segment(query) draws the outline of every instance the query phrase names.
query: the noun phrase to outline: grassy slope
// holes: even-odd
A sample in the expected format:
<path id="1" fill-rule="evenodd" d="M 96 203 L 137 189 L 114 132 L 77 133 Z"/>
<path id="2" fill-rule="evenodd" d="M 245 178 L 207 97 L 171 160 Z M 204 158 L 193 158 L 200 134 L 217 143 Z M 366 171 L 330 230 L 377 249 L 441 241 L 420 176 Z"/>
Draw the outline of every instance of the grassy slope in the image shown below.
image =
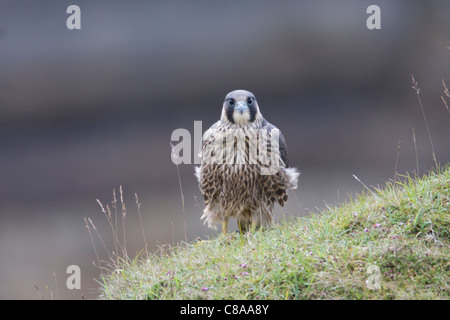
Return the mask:
<path id="1" fill-rule="evenodd" d="M 449 248 L 450 216 L 450 166 L 445 169 L 416 180 L 405 176 L 400 182 L 388 183 L 382 190 L 374 189 L 343 204 L 305 218 L 295 218 L 281 223 L 272 228 L 241 236 L 237 233 L 221 236 L 209 242 L 181 245 L 143 260 L 137 258 L 133 261 L 116 263 L 114 268 L 103 280 L 100 298 L 113 299 L 441 299 L 448 299 L 450 295 L 450 252 Z M 368 266 L 377 266 L 380 271 L 380 289 L 369 289 L 366 282 L 372 274 L 368 272 Z"/>

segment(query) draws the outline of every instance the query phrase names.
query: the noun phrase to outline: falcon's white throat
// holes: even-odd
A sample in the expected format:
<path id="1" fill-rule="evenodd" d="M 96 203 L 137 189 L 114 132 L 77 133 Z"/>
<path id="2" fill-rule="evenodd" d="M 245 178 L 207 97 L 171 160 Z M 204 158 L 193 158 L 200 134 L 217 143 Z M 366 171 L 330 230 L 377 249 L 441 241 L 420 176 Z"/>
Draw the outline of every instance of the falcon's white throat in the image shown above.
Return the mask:
<path id="1" fill-rule="evenodd" d="M 239 126 L 244 126 L 248 124 L 250 120 L 250 113 L 248 109 L 245 112 L 241 113 L 240 111 L 236 110 L 233 112 L 233 119 L 236 125 L 237 124 Z"/>

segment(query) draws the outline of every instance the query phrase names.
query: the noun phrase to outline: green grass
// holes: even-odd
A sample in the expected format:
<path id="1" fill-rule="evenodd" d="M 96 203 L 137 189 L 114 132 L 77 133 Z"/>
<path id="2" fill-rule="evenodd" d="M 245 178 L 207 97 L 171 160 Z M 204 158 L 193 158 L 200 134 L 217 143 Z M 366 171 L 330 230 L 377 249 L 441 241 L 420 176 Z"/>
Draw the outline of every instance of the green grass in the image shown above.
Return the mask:
<path id="1" fill-rule="evenodd" d="M 450 216 L 450 165 L 420 178 L 405 176 L 387 184 L 381 189 L 374 188 L 342 204 L 333 206 L 304 218 L 292 218 L 278 224 L 271 228 L 243 235 L 236 233 L 220 236 L 208 242 L 184 243 L 143 258 L 117 260 L 101 281 L 101 299 L 450 299 L 450 252 L 449 248 Z M 370 266 L 379 270 L 379 289 L 369 288 L 366 282 L 377 275 L 367 271 Z"/>

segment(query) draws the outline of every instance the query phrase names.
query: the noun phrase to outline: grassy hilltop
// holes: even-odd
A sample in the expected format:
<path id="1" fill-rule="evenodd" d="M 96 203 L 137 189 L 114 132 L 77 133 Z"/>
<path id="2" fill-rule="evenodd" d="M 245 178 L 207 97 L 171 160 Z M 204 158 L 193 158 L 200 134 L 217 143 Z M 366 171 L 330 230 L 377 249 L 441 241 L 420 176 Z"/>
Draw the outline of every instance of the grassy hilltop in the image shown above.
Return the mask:
<path id="1" fill-rule="evenodd" d="M 306 217 L 288 219 L 268 229 L 242 235 L 235 233 L 220 236 L 208 242 L 202 241 L 192 244 L 184 243 L 159 253 L 133 259 L 118 259 L 101 281 L 100 298 L 105 299 L 450 299 L 450 165 L 420 178 L 402 177 L 380 189 L 373 188 L 351 200 Z"/>

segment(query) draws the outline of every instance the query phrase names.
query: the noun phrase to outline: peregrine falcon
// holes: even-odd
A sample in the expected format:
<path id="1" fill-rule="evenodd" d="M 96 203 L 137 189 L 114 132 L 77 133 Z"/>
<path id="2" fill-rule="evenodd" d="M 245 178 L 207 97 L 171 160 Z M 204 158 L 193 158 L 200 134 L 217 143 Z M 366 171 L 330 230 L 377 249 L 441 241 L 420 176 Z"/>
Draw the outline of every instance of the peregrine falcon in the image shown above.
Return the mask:
<path id="1" fill-rule="evenodd" d="M 221 222 L 223 234 L 227 232 L 228 221 L 232 217 L 236 218 L 241 231 L 253 230 L 257 227 L 271 225 L 273 221 L 273 208 L 276 201 L 283 207 L 288 198 L 287 190 L 296 189 L 299 173 L 296 169 L 289 167 L 287 148 L 283 135 L 276 127 L 265 120 L 260 111 L 256 98 L 251 92 L 244 90 L 236 90 L 227 94 L 224 101 L 220 119 L 205 132 L 202 138 L 202 145 L 200 154 L 201 162 L 200 166 L 195 168 L 195 174 L 198 180 L 200 189 L 204 197 L 205 207 L 201 219 L 205 219 L 209 227 L 216 229 L 215 224 Z"/>

